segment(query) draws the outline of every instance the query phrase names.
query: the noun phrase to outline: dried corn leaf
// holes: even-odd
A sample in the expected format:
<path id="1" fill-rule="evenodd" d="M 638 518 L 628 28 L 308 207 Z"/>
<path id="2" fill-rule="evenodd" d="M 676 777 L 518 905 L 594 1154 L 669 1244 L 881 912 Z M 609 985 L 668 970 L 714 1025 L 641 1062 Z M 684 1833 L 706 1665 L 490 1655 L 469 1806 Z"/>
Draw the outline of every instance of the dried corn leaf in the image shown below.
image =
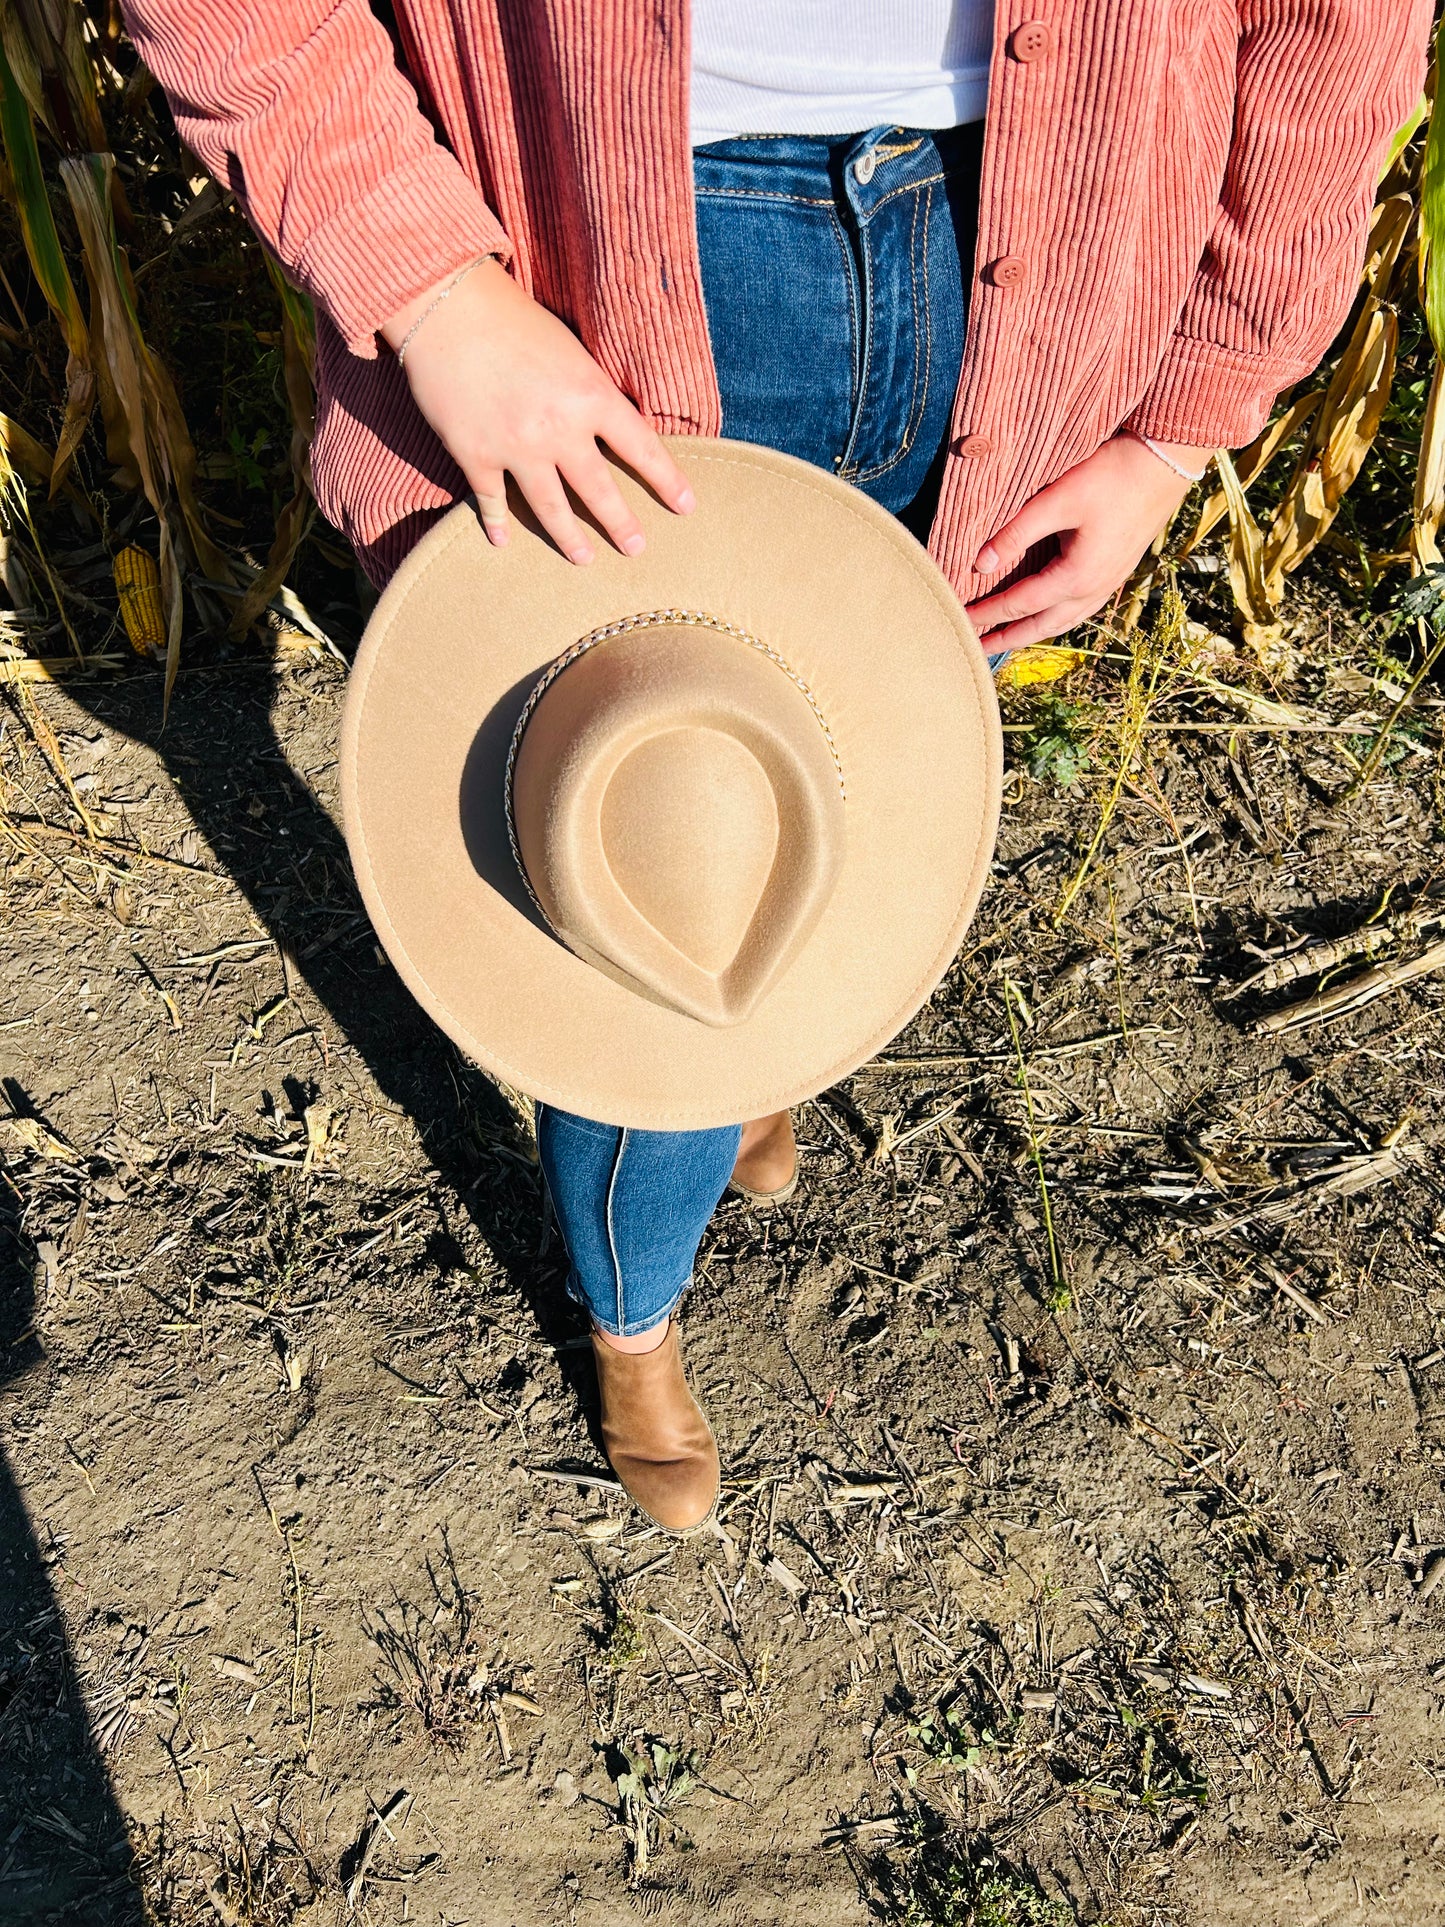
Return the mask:
<path id="1" fill-rule="evenodd" d="M 101 655 L 83 656 L 68 658 L 40 658 L 21 656 L 0 660 L 0 686 L 34 682 L 55 682 L 68 680 L 74 677 L 117 669 L 123 666 L 120 656 Z"/>
<path id="2" fill-rule="evenodd" d="M 53 775 L 65 790 L 72 807 L 83 826 L 87 837 L 93 840 L 96 834 L 96 822 L 82 800 L 63 755 L 59 741 L 48 719 L 31 695 L 27 681 L 22 679 L 14 685 L 20 712 L 42 755 L 50 766 Z M 78 641 L 75 646 L 79 655 Z"/>
<path id="3" fill-rule="evenodd" d="M 1220 680 L 1196 668 L 1191 668 L 1190 679 L 1195 686 L 1221 702 L 1235 706 L 1254 721 L 1272 728 L 1292 728 L 1328 726 L 1328 718 L 1317 712 L 1301 706 L 1288 704 L 1264 696 L 1244 685 Z"/>
<path id="4" fill-rule="evenodd" d="M 0 574 L 18 609 L 24 606 L 27 594 L 19 589 L 12 565 L 14 561 L 8 534 L 14 520 L 23 523 L 30 540 L 31 549 L 46 578 L 58 614 L 77 658 L 85 653 L 67 612 L 64 590 L 49 561 L 32 517 L 22 468 L 40 469 L 42 475 L 53 472 L 52 458 L 23 430 L 0 414 Z"/>
<path id="5" fill-rule="evenodd" d="M 170 478 L 153 379 L 148 379 L 151 364 L 117 260 L 108 192 L 111 156 L 91 155 L 61 161 L 61 174 L 79 228 L 91 298 L 91 332 L 96 341 L 109 448 L 128 480 L 133 474 L 154 511 L 159 526 L 160 572 L 166 611 L 166 703 L 179 665 L 182 611 L 181 562 L 176 549 L 170 509 Z"/>
<path id="6" fill-rule="evenodd" d="M 1268 425 L 1263 433 L 1234 459 L 1235 472 L 1241 488 L 1246 491 L 1273 460 L 1275 456 L 1308 422 L 1322 399 L 1323 390 L 1315 390 L 1295 399 L 1285 411 Z M 1213 492 L 1206 501 L 1197 523 L 1180 552 L 1181 557 L 1192 552 L 1228 513 L 1227 497 L 1222 487 Z"/>
<path id="7" fill-rule="evenodd" d="M 0 39 L 33 114 L 42 121 L 59 146 L 71 152 L 102 149 L 108 144 L 98 102 L 95 73 L 81 31 L 82 10 L 71 0 L 10 0 L 0 11 Z"/>
<path id="8" fill-rule="evenodd" d="M 1440 562 L 1439 533 L 1445 510 L 1445 367 L 1437 360 L 1423 420 L 1420 452 L 1415 481 L 1411 546 L 1414 560 L 1421 569 Z"/>
<path id="9" fill-rule="evenodd" d="M 310 301 L 287 281 L 282 270 L 267 254 L 267 264 L 282 306 L 282 362 L 292 426 L 289 455 L 294 480 L 293 495 L 280 513 L 265 567 L 246 591 L 230 624 L 230 635 L 240 638 L 277 595 L 314 518 L 315 508 L 311 485 L 310 451 L 314 427 L 315 321 Z"/>
<path id="10" fill-rule="evenodd" d="M 76 1157 L 73 1147 L 51 1130 L 38 1118 L 26 1116 L 0 1117 L 0 1124 L 5 1127 L 13 1142 L 34 1153 L 53 1160 L 74 1162 Z"/>
<path id="11" fill-rule="evenodd" d="M 30 105 L 10 63 L 7 46 L 0 53 L 0 131 L 10 172 L 10 185 L 26 252 L 35 278 L 60 325 L 67 346 L 66 405 L 57 451 L 49 475 L 51 496 L 61 487 L 94 406 L 97 390 L 88 330 L 63 252 L 45 186 Z"/>
<path id="12" fill-rule="evenodd" d="M 1209 498 L 1183 552 L 1188 554 L 1228 512 L 1231 520 L 1230 575 L 1247 642 L 1263 655 L 1273 654 L 1283 634 L 1276 619 L 1286 578 L 1326 535 L 1374 440 L 1388 400 L 1398 338 L 1398 318 L 1386 302 L 1392 294 L 1413 226 L 1414 204 L 1408 192 L 1389 193 L 1375 208 L 1362 276 L 1367 295 L 1347 348 L 1326 391 L 1299 397 L 1240 458 L 1227 481 L 1221 465 L 1221 489 Z M 1244 503 L 1244 491 L 1307 422 L 1311 429 L 1265 540 Z"/>
<path id="13" fill-rule="evenodd" d="M 8 465 L 20 474 L 28 484 L 45 487 L 52 479 L 54 460 L 48 449 L 12 418 L 0 412 L 0 453 Z"/>
<path id="14" fill-rule="evenodd" d="M 1238 475 L 1227 452 L 1222 450 L 1216 455 L 1217 467 L 1226 501 L 1231 528 L 1228 563 L 1231 590 L 1241 617 L 1246 642 L 1257 650 L 1265 651 L 1277 643 L 1283 631 L 1266 592 L 1263 535 L 1248 506 Z"/>
<path id="15" fill-rule="evenodd" d="M 107 431 L 112 451 L 129 457 L 136 477 L 154 511 L 159 525 L 160 571 L 167 630 L 165 700 L 167 708 L 179 666 L 182 612 L 182 570 L 189 553 L 215 580 L 230 581 L 230 567 L 202 526 L 192 487 L 195 456 L 170 376 L 144 342 L 127 265 L 117 243 L 109 187 L 115 164 L 107 153 L 63 159 L 60 172 L 79 228 L 91 298 L 91 333 L 95 339 L 103 405 L 109 392 Z"/>
<path id="16" fill-rule="evenodd" d="M 163 660 L 167 650 L 168 636 L 159 568 L 155 559 L 145 550 L 133 545 L 120 551 L 114 559 L 113 576 L 122 620 L 129 642 L 137 654 L 149 660 Z"/>
<path id="17" fill-rule="evenodd" d="M 1264 585 L 1271 607 L 1277 608 L 1283 595 L 1284 579 L 1310 554 L 1333 522 L 1345 493 L 1355 480 L 1371 448 L 1388 403 L 1400 328 L 1395 311 L 1370 297 L 1365 304 L 1315 419 L 1312 454 L 1302 461 L 1272 521 L 1264 558 Z"/>
<path id="18" fill-rule="evenodd" d="M 1362 283 L 1377 299 L 1388 299 L 1391 292 L 1390 285 L 1408 239 L 1415 210 L 1412 196 L 1402 192 L 1388 196 L 1375 205 L 1362 273 Z"/>
<path id="19" fill-rule="evenodd" d="M 224 584 L 234 580 L 230 563 L 205 529 L 194 495 L 196 456 L 173 383 L 163 364 L 150 352 L 141 329 L 129 265 L 117 241 L 105 186 L 114 176 L 114 159 L 108 154 L 94 154 L 61 161 L 61 173 L 80 227 L 93 303 L 98 289 L 104 326 L 127 339 L 143 385 L 144 417 L 150 425 L 156 453 L 172 482 L 185 536 L 195 560 L 210 579 Z M 99 368 L 104 387 L 104 367 Z"/>

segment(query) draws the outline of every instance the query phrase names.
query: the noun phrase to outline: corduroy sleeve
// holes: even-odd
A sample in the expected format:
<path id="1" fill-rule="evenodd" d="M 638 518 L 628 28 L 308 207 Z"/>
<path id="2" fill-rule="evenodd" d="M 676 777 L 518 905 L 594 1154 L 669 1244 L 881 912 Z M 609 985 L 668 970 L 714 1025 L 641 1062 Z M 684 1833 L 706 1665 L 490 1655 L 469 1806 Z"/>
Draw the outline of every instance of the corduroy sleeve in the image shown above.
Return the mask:
<path id="1" fill-rule="evenodd" d="M 1234 134 L 1214 228 L 1164 361 L 1126 426 L 1162 439 L 1204 447 L 1243 445 L 1259 434 L 1279 392 L 1316 367 L 1349 309 L 1357 285 L 1374 194 L 1390 138 L 1419 97 L 1432 15 L 1431 0 L 1241 0 Z"/>
<path id="2" fill-rule="evenodd" d="M 211 173 L 237 193 L 248 219 L 291 276 L 331 318 L 352 354 L 375 357 L 379 325 L 422 291 L 482 253 L 511 253 L 505 233 L 462 163 L 437 142 L 412 87 L 396 65 L 389 36 L 362 0 L 121 0 L 127 24 L 141 57 L 167 94 L 181 135 Z"/>

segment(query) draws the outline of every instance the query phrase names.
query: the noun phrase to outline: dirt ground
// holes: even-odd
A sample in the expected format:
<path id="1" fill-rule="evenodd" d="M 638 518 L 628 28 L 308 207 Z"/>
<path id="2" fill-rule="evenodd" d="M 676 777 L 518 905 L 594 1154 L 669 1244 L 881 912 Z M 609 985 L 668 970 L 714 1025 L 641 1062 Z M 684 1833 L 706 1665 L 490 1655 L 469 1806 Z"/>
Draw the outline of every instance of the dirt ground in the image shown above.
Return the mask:
<path id="1" fill-rule="evenodd" d="M 1228 993 L 1299 940 L 1336 938 L 1428 898 L 1445 861 L 1435 709 L 1358 792 L 1349 752 L 1392 708 L 1392 670 L 1337 629 L 1329 673 L 1301 670 L 1287 692 L 1313 723 L 1195 698 L 1158 712 L 1210 726 L 1153 730 L 1076 898 L 1055 918 L 1109 796 L 1118 675 L 1095 671 L 1093 768 L 1071 788 L 1014 771 L 992 890 L 945 989 L 884 1061 L 799 1112 L 806 1183 L 771 1219 L 726 1204 L 706 1240 L 684 1334 L 724 1448 L 726 1494 L 716 1535 L 674 1544 L 619 1502 L 600 1452 L 586 1355 L 523 1127 L 409 1002 L 361 917 L 334 819 L 341 666 L 325 654 L 197 660 L 162 731 L 153 672 L 9 694 L 0 710 L 0 1066 L 9 1117 L 0 1123 L 0 1920 L 30 1923 L 334 1923 L 600 1927 L 616 1921 L 1122 1927 L 1428 1927 L 1445 1921 L 1445 1226 L 1441 1195 L 1442 985 L 1428 972 L 1333 1020 L 1262 1032 L 1256 1020 L 1314 987 L 1312 976 Z M 1374 961 L 1416 954 L 1414 925 Z"/>

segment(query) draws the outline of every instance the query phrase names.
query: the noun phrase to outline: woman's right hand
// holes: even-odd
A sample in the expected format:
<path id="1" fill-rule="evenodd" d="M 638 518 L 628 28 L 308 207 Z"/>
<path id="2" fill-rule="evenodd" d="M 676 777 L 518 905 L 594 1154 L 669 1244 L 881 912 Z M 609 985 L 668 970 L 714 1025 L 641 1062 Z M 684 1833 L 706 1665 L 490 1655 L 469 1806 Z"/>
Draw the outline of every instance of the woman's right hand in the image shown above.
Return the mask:
<path id="1" fill-rule="evenodd" d="M 565 556 L 578 565 L 593 560 L 592 538 L 567 497 L 569 488 L 623 554 L 637 555 L 645 545 L 643 530 L 626 503 L 598 443 L 603 442 L 676 513 L 687 514 L 696 506 L 690 486 L 654 431 L 560 320 L 532 299 L 494 258 L 476 265 L 417 330 L 405 354 L 404 373 L 420 410 L 463 472 L 476 497 L 488 539 L 500 546 L 510 538 L 504 476 L 509 472 L 544 528 Z M 446 282 L 422 294 L 387 321 L 380 333 L 395 350 Z"/>

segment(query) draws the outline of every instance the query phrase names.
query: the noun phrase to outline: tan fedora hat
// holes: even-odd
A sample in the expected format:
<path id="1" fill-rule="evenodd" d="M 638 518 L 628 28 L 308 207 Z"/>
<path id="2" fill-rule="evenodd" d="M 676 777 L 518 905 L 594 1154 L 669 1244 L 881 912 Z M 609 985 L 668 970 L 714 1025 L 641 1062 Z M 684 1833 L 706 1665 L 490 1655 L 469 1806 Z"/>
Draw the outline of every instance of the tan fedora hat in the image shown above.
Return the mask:
<path id="1" fill-rule="evenodd" d="M 417 545 L 377 603 L 353 671 L 343 725 L 341 769 L 346 833 L 365 904 L 392 963 L 437 1024 L 482 1068 L 543 1101 L 599 1121 L 642 1129 L 699 1129 L 764 1115 L 817 1093 L 876 1053 L 924 1003 L 952 960 L 987 877 L 1000 808 L 1001 738 L 992 678 L 965 613 L 926 553 L 888 513 L 842 482 L 793 458 L 739 443 L 678 437 L 669 444 L 698 496 L 694 516 L 674 518 L 625 472 L 617 478 L 648 536 L 645 554 L 631 560 L 602 545 L 590 568 L 572 566 L 521 516 L 508 546 L 492 548 L 468 505 L 455 509 Z"/>

